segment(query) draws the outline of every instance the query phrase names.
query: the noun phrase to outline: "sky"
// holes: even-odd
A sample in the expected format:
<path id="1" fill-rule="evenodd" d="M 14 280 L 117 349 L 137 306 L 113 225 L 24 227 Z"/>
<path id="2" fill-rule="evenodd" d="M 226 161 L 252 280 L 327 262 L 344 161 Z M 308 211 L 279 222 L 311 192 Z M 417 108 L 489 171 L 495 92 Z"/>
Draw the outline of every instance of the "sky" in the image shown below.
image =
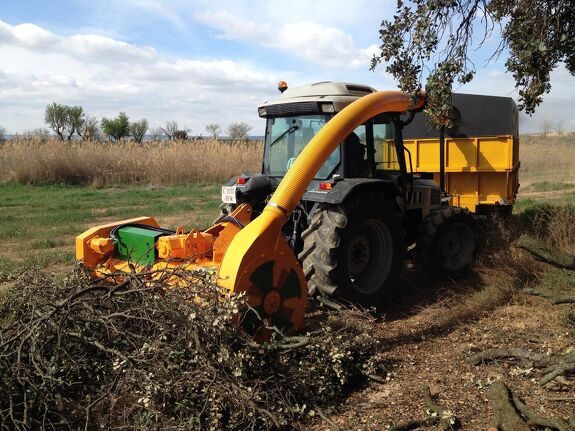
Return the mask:
<path id="1" fill-rule="evenodd" d="M 194 135 L 205 134 L 206 124 L 217 123 L 224 129 L 233 121 L 248 122 L 254 135 L 263 135 L 265 124 L 257 115 L 257 107 L 264 101 L 278 97 L 277 82 L 284 79 L 291 87 L 319 81 L 343 81 L 367 84 L 379 89 L 397 89 L 394 82 L 381 65 L 375 72 L 369 70 L 371 56 L 377 52 L 380 22 L 393 14 L 397 0 L 317 0 L 311 1 L 181 0 L 0 0 L 0 126 L 11 134 L 43 127 L 44 108 L 51 102 L 82 106 L 89 116 L 112 118 L 122 110 L 133 120 L 148 118 L 151 130 L 173 120 Z M 575 119 L 568 104 L 575 95 L 573 77 L 561 66 L 552 75 L 553 89 L 532 117 L 520 114 L 521 133 L 538 132 L 545 121 L 552 121 L 564 130 L 575 130 Z M 470 53 L 478 73 L 471 83 L 455 89 L 460 92 L 517 97 L 513 79 L 504 67 L 505 56 L 488 63 L 491 52 L 498 44 L 498 35 L 494 34 L 481 49 Z"/>

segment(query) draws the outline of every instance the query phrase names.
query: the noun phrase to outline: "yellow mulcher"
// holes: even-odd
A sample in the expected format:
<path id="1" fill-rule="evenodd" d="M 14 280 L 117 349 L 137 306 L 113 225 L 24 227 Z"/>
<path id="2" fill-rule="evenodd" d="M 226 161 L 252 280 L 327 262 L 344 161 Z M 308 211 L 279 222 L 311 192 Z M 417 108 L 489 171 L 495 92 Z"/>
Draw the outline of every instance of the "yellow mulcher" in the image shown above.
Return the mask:
<path id="1" fill-rule="evenodd" d="M 129 272 L 152 273 L 156 270 L 178 268 L 186 270 L 209 269 L 217 271 L 217 284 L 233 294 L 244 292 L 251 307 L 262 319 L 288 333 L 296 332 L 303 324 L 308 293 L 326 302 L 335 296 L 365 304 L 377 304 L 397 282 L 405 250 L 413 243 L 446 270 L 459 271 L 470 264 L 477 250 L 478 228 L 470 211 L 453 205 L 453 195 L 432 180 L 434 172 L 427 174 L 413 170 L 413 152 L 404 145 L 402 134 L 407 124 L 424 105 L 424 98 L 411 105 L 409 95 L 396 91 L 377 91 L 365 86 L 341 83 L 319 83 L 282 92 L 280 99 L 260 106 L 259 113 L 267 122 L 262 173 L 237 177 L 222 189 L 222 213 L 212 226 L 205 230 L 179 228 L 175 231 L 164 229 L 151 217 L 135 218 L 92 228 L 76 237 L 76 258 L 97 277 L 107 277 Z M 263 325 L 252 323 L 248 331 L 256 335 Z M 508 196 L 498 196 L 493 205 L 503 200 L 512 203 Z M 440 151 L 450 147 L 441 139 Z"/>

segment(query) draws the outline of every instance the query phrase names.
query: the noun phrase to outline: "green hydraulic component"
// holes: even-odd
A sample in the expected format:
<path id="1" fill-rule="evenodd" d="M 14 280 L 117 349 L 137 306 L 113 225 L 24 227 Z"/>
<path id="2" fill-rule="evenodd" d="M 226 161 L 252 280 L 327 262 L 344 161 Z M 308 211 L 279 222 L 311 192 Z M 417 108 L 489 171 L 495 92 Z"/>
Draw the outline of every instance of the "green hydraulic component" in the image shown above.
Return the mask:
<path id="1" fill-rule="evenodd" d="M 131 226 L 118 228 L 115 235 L 117 239 L 116 250 L 116 257 L 120 259 L 128 261 L 135 264 L 144 266 L 153 265 L 156 259 L 156 254 L 155 245 L 158 238 L 164 234 L 155 230 L 151 230 L 143 228 Z"/>

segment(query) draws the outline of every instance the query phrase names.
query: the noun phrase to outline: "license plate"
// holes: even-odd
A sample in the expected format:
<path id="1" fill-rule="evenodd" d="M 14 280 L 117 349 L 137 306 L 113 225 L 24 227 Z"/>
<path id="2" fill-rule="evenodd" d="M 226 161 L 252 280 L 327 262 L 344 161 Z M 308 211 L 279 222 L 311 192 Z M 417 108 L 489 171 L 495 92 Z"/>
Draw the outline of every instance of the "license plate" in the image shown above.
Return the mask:
<path id="1" fill-rule="evenodd" d="M 236 187 L 234 186 L 223 186 L 222 189 L 221 199 L 223 203 L 228 203 L 233 204 L 237 203 L 236 196 Z"/>

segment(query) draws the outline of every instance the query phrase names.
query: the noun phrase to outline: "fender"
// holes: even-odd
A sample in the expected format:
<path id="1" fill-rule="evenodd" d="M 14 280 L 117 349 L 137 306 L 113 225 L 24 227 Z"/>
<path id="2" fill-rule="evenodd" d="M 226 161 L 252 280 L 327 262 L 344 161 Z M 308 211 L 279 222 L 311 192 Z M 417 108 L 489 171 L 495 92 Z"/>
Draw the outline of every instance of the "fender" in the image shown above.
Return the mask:
<path id="1" fill-rule="evenodd" d="M 305 201 L 315 202 L 319 203 L 338 204 L 344 202 L 349 195 L 356 192 L 367 189 L 375 190 L 383 192 L 388 198 L 394 198 L 401 195 L 399 188 L 392 181 L 388 180 L 369 178 L 350 178 L 341 180 L 336 182 L 331 190 L 316 190 L 306 191 L 302 198 Z"/>

